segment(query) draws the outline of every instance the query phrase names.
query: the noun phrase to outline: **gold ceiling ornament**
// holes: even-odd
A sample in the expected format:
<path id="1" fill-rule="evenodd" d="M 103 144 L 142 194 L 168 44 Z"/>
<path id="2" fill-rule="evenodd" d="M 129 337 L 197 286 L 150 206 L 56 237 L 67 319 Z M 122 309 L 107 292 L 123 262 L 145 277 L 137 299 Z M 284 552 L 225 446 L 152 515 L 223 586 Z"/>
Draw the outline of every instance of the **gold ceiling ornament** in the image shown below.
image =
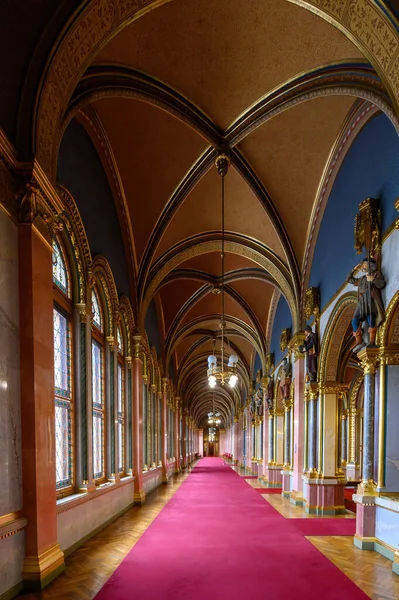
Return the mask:
<path id="1" fill-rule="evenodd" d="M 230 159 L 227 155 L 222 153 L 217 156 L 215 160 L 215 165 L 221 178 L 221 213 L 222 229 L 221 252 L 221 282 L 220 286 L 221 306 L 221 317 L 219 326 L 221 342 L 221 363 L 218 365 L 216 354 L 216 344 L 218 333 L 214 339 L 214 345 L 213 354 L 208 357 L 208 365 L 207 374 L 209 386 L 213 389 L 218 382 L 223 386 L 227 381 L 233 389 L 238 381 L 238 371 L 237 367 L 238 363 L 238 357 L 234 354 L 230 355 L 227 365 L 225 365 L 224 357 L 225 347 L 225 332 L 226 328 L 225 313 L 225 285 L 224 281 L 225 269 L 224 265 L 225 257 L 225 189 L 224 180 L 230 165 Z"/>
<path id="2" fill-rule="evenodd" d="M 287 349 L 291 338 L 291 328 L 284 328 L 282 332 L 280 338 L 280 349 L 283 353 Z"/>

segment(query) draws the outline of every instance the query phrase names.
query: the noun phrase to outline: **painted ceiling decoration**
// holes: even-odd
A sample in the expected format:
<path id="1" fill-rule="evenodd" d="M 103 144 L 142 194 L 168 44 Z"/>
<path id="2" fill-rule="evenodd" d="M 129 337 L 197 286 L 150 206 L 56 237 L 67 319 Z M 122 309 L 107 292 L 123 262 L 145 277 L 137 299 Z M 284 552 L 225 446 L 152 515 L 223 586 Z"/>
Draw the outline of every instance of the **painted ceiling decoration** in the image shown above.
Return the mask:
<path id="1" fill-rule="evenodd" d="M 226 181 L 225 263 L 226 329 L 230 347 L 239 358 L 240 388 L 215 387 L 215 407 L 226 426 L 249 395 L 256 353 L 264 366 L 269 351 L 275 314 L 281 296 L 288 302 L 294 332 L 305 326 L 301 308 L 310 273 L 315 244 L 334 179 L 355 136 L 367 122 L 382 111 L 399 131 L 395 110 L 399 103 L 399 48 L 392 44 L 395 17 L 372 0 L 264 0 L 248 7 L 248 1 L 170 0 L 100 0 L 80 3 L 59 36 L 42 77 L 42 84 L 35 100 L 25 88 L 21 109 L 30 101 L 35 125 L 33 139 L 19 141 L 19 147 L 35 153 L 51 181 L 55 175 L 58 150 L 67 128 L 75 119 L 86 129 L 100 157 L 112 189 L 126 253 L 131 288 L 138 291 L 132 302 L 136 327 L 143 334 L 148 307 L 155 305 L 160 323 L 163 373 L 168 373 L 173 362 L 176 391 L 199 424 L 204 423 L 213 405 L 206 378 L 207 355 L 211 354 L 221 316 L 220 285 L 221 228 L 219 182 L 215 166 L 216 156 L 225 152 L 232 161 Z"/>

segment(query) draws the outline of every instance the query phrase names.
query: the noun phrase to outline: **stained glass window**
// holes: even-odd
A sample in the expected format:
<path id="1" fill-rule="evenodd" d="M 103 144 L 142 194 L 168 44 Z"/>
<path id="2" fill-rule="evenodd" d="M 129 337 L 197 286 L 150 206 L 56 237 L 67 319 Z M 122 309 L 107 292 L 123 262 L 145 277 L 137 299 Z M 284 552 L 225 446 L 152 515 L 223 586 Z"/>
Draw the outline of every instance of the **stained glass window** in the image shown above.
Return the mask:
<path id="1" fill-rule="evenodd" d="M 103 451 L 104 429 L 103 416 L 102 412 L 94 410 L 93 415 L 93 470 L 94 478 L 97 479 L 103 477 L 104 473 L 104 462 L 103 457 L 104 453 Z"/>
<path id="2" fill-rule="evenodd" d="M 56 485 L 57 489 L 67 487 L 72 485 L 72 418 L 70 368 L 70 342 L 69 323 L 66 317 L 58 310 L 53 308 L 54 353 L 55 416 L 56 460 Z"/>
<path id="3" fill-rule="evenodd" d="M 57 241 L 55 239 L 53 242 L 53 281 L 61 291 L 68 295 L 69 290 L 68 287 L 68 275 L 66 265 L 61 248 Z"/>
<path id="4" fill-rule="evenodd" d="M 117 339 L 118 351 L 123 354 L 123 342 L 120 328 L 118 326 L 117 331 Z"/>
<path id="5" fill-rule="evenodd" d="M 92 383 L 93 401 L 93 405 L 98 408 L 102 408 L 103 404 L 103 392 L 102 369 L 102 348 L 100 344 L 93 340 L 92 343 Z"/>
<path id="6" fill-rule="evenodd" d="M 124 454 L 123 452 L 124 442 L 124 380 L 123 365 L 118 362 L 117 371 L 117 377 L 118 389 L 117 400 L 118 422 L 118 466 L 119 472 L 123 472 L 124 468 Z"/>
<path id="7" fill-rule="evenodd" d="M 97 294 L 93 288 L 92 295 L 92 301 L 93 321 L 95 326 L 101 331 L 102 331 L 102 317 L 101 312 L 100 305 Z"/>

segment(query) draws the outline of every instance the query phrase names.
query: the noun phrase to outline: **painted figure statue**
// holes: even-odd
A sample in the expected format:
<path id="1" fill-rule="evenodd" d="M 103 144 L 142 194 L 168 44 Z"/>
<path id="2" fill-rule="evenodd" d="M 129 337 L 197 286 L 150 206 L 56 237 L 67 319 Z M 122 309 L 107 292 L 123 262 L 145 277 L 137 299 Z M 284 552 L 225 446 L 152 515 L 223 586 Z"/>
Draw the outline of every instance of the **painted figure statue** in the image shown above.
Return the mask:
<path id="1" fill-rule="evenodd" d="M 290 387 L 292 379 L 292 368 L 290 363 L 286 357 L 282 360 L 282 364 L 279 370 L 278 378 L 279 380 L 280 397 L 281 401 L 289 399 L 290 395 Z"/>
<path id="2" fill-rule="evenodd" d="M 267 408 L 270 409 L 273 407 L 274 387 L 274 380 L 272 376 L 268 374 L 267 381 L 266 394 L 265 401 L 266 399 Z"/>
<path id="3" fill-rule="evenodd" d="M 318 345 L 317 335 L 313 332 L 311 327 L 307 325 L 304 330 L 306 334 L 306 337 L 304 341 L 304 344 L 299 347 L 299 351 L 306 354 L 306 374 L 309 382 L 317 382 L 317 367 Z"/>
<path id="4" fill-rule="evenodd" d="M 260 387 L 257 391 L 255 396 L 256 414 L 259 417 L 263 416 L 263 392 L 261 388 Z"/>
<path id="5" fill-rule="evenodd" d="M 385 320 L 385 313 L 381 295 L 381 290 L 385 287 L 386 283 L 384 276 L 377 268 L 376 261 L 372 258 L 370 259 L 364 258 L 361 263 L 353 268 L 347 279 L 348 282 L 358 287 L 358 305 L 355 311 L 352 321 L 353 336 L 355 337 L 356 344 L 353 350 L 356 353 L 364 346 L 362 324 L 366 320 L 368 324 L 369 342 L 368 346 L 375 347 L 377 328 Z M 357 278 L 354 274 L 360 270 L 364 274 Z"/>

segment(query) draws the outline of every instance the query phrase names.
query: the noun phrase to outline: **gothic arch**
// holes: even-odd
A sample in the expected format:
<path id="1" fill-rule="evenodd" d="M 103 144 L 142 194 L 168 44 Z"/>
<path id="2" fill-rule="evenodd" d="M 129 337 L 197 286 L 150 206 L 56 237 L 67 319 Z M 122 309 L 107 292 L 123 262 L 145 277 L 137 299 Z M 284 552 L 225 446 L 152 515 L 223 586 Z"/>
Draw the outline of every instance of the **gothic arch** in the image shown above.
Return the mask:
<path id="1" fill-rule="evenodd" d="M 325 328 L 321 346 L 319 369 L 319 379 L 320 383 L 337 382 L 339 367 L 338 363 L 344 342 L 344 337 L 352 318 L 358 302 L 356 293 L 352 292 L 348 292 L 341 296 L 337 302 Z"/>

